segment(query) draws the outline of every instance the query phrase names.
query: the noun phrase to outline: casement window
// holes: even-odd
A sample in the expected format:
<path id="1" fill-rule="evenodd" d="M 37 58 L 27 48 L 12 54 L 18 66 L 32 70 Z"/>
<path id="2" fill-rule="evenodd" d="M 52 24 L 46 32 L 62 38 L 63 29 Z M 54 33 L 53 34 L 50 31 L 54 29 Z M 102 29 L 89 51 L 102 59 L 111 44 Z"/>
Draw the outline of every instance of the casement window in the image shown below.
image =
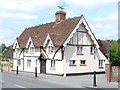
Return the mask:
<path id="1" fill-rule="evenodd" d="M 86 60 L 80 60 L 80 66 L 86 66 Z"/>
<path id="2" fill-rule="evenodd" d="M 99 68 L 103 68 L 104 60 L 99 60 Z"/>
<path id="3" fill-rule="evenodd" d="M 21 60 L 19 58 L 17 61 L 17 65 L 20 66 L 21 64 Z"/>
<path id="4" fill-rule="evenodd" d="M 69 66 L 76 66 L 76 60 L 69 60 Z"/>
<path id="5" fill-rule="evenodd" d="M 27 60 L 27 67 L 31 67 L 31 60 Z"/>
<path id="6" fill-rule="evenodd" d="M 94 47 L 92 45 L 90 48 L 90 53 L 93 54 L 94 52 Z"/>
<path id="7" fill-rule="evenodd" d="M 55 68 L 56 61 L 55 60 L 51 60 L 51 68 Z"/>
<path id="8" fill-rule="evenodd" d="M 48 46 L 48 53 L 53 53 L 53 47 L 52 46 Z"/>
<path id="9" fill-rule="evenodd" d="M 81 46 L 77 46 L 77 55 L 82 54 L 83 54 L 83 47 Z"/>
<path id="10" fill-rule="evenodd" d="M 34 47 L 30 47 L 30 53 L 34 53 L 35 49 Z"/>

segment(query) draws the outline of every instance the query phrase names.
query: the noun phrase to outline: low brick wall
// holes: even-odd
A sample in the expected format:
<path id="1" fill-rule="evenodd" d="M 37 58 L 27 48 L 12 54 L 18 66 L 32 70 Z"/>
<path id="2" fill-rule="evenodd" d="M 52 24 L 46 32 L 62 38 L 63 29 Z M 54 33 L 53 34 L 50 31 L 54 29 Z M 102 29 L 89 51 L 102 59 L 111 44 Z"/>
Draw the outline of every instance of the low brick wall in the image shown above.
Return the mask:
<path id="1" fill-rule="evenodd" d="M 106 64 L 105 69 L 106 77 L 108 82 L 118 82 L 119 81 L 120 83 L 120 67 L 114 66 L 111 67 L 112 71 L 111 69 L 111 74 L 110 72 L 110 68 L 109 64 Z"/>

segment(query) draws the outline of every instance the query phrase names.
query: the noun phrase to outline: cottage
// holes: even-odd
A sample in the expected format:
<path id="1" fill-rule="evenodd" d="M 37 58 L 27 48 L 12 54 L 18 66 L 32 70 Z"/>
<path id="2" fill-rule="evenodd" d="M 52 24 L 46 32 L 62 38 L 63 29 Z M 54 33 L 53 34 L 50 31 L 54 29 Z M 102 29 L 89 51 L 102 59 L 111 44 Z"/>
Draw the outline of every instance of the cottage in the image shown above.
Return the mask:
<path id="1" fill-rule="evenodd" d="M 105 71 L 105 63 L 107 60 L 106 58 L 99 49 L 100 46 L 99 46 L 97 41 L 88 24 L 83 15 L 74 18 L 68 19 L 66 19 L 66 13 L 61 7 L 60 10 L 55 13 L 55 22 L 48 23 L 25 29 L 22 34 L 18 37 L 14 43 L 13 48 L 14 50 L 13 55 L 14 61 L 13 70 L 16 70 L 17 65 L 20 71 L 34 72 L 35 71 L 35 67 L 37 67 L 38 74 L 39 73 L 50 74 L 54 74 L 63 75 L 77 73 L 83 73 L 92 72 L 94 71 L 101 72 Z"/>

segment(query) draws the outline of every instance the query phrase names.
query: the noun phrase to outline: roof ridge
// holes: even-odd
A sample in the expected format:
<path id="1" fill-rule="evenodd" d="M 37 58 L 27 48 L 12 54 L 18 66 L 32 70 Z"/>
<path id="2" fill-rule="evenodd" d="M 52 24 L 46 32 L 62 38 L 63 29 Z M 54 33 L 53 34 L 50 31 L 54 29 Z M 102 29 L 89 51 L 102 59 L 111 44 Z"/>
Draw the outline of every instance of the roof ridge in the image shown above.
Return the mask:
<path id="1" fill-rule="evenodd" d="M 50 23 L 41 24 L 33 26 L 27 28 L 25 29 L 29 29 L 41 26 L 54 23 L 56 22 L 48 22 Z"/>
<path id="2" fill-rule="evenodd" d="M 54 23 L 57 21 L 53 21 L 55 22 L 50 22 L 43 24 L 41 24 L 33 26 L 27 28 L 25 29 L 29 29 L 41 26 Z M 77 16 L 76 18 L 76 16 L 72 18 L 68 18 L 62 21 L 64 21 L 74 19 L 82 17 L 83 15 L 81 13 L 81 16 Z"/>

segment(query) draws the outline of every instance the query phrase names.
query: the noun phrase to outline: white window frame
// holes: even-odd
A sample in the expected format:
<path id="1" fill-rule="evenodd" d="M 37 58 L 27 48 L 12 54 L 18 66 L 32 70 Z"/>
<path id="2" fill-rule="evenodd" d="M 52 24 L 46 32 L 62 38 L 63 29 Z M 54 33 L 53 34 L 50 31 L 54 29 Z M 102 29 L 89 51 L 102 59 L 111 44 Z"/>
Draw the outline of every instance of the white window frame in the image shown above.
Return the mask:
<path id="1" fill-rule="evenodd" d="M 83 46 L 77 46 L 77 55 L 83 55 Z"/>
<path id="2" fill-rule="evenodd" d="M 51 54 L 53 53 L 53 46 L 48 46 L 48 53 Z"/>
<path id="3" fill-rule="evenodd" d="M 86 60 L 80 60 L 80 66 L 86 66 Z"/>
<path id="4" fill-rule="evenodd" d="M 31 61 L 29 58 L 27 61 L 27 67 L 31 67 Z M 28 62 L 29 60 L 30 62 Z"/>
<path id="5" fill-rule="evenodd" d="M 76 60 L 69 60 L 69 66 L 76 66 Z"/>
<path id="6" fill-rule="evenodd" d="M 51 68 L 54 69 L 55 69 L 56 64 L 56 60 L 51 60 Z"/>
<path id="7" fill-rule="evenodd" d="M 99 62 L 99 68 L 102 68 L 100 69 L 104 68 L 104 61 L 106 60 L 100 59 Z"/>

